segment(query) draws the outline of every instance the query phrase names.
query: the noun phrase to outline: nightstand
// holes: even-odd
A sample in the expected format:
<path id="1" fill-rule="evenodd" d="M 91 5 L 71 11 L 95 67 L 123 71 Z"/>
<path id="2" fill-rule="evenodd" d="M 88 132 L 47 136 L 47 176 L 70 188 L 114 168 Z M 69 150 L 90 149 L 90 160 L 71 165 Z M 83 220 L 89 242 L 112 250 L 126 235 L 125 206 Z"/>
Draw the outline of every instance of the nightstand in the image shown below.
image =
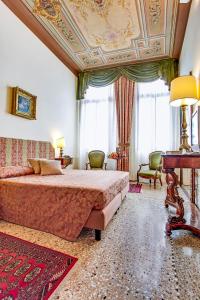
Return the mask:
<path id="1" fill-rule="evenodd" d="M 61 161 L 61 164 L 62 168 L 66 168 L 68 165 L 72 164 L 73 160 L 73 158 L 69 156 L 66 155 L 66 156 L 55 158 L 55 160 L 57 160 Z"/>

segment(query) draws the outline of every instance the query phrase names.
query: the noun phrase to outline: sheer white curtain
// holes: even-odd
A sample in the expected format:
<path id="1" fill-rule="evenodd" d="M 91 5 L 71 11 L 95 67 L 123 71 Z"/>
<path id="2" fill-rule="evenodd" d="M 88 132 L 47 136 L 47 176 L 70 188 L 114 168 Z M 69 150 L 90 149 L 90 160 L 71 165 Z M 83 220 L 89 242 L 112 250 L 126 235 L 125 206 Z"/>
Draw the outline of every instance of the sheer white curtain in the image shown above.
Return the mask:
<path id="1" fill-rule="evenodd" d="M 108 86 L 99 88 L 89 87 L 86 94 L 85 99 L 81 100 L 79 104 L 79 122 L 80 126 L 79 131 L 79 168 L 85 169 L 85 164 L 88 159 L 88 152 L 92 150 L 101 150 L 105 152 L 106 156 L 111 152 L 116 150 L 116 112 L 114 94 L 114 88 L 113 84 Z"/>
<path id="2" fill-rule="evenodd" d="M 167 87 L 162 80 L 157 80 L 150 83 L 138 83 L 136 90 L 136 98 L 134 102 L 133 116 L 132 137 L 130 152 L 131 164 L 130 168 L 131 172 L 131 178 L 135 179 L 136 174 L 139 164 L 148 162 L 148 157 L 150 152 L 158 150 L 166 151 L 169 150 L 177 150 L 179 143 L 179 109 L 169 106 L 169 92 Z"/>

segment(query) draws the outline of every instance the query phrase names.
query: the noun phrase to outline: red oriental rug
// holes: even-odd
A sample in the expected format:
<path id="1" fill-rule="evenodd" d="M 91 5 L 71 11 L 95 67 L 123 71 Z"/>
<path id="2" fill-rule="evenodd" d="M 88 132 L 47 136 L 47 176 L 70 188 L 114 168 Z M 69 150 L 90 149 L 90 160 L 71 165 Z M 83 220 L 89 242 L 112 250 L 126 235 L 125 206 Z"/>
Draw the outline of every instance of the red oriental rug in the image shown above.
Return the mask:
<path id="1" fill-rule="evenodd" d="M 21 300 L 46 300 L 53 292 L 71 269 L 77 261 L 77 258 L 71 256 L 57 251 L 52 250 L 6 234 L 0 232 L 0 300 L 12 300 L 16 299 Z"/>
<path id="2" fill-rule="evenodd" d="M 129 183 L 129 192 L 132 193 L 140 193 L 142 188 L 142 184 L 137 184 Z"/>

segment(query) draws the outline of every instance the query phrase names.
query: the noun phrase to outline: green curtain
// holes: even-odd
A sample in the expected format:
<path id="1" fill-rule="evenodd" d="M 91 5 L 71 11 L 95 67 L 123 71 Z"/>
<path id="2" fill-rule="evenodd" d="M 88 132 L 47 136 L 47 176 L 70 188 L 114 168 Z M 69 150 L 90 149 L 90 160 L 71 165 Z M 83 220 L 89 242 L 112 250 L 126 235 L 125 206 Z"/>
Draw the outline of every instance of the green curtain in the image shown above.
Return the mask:
<path id="1" fill-rule="evenodd" d="M 142 63 L 133 65 L 125 66 L 121 66 L 113 68 L 81 72 L 78 77 L 77 100 L 83 99 L 88 86 L 99 87 L 106 86 L 112 83 L 122 76 L 126 77 L 130 80 L 137 82 L 149 82 L 155 80 L 159 78 L 163 79 L 168 86 L 174 78 L 178 76 L 178 61 L 174 59 L 164 59 L 158 61 Z"/>

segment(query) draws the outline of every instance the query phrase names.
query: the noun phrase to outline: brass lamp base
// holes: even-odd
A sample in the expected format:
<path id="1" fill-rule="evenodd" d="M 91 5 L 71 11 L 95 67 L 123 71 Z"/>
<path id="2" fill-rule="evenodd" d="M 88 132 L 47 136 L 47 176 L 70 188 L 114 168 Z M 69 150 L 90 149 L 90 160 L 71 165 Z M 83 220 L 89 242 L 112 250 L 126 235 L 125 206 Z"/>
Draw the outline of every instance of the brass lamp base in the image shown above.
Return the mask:
<path id="1" fill-rule="evenodd" d="M 60 148 L 60 158 L 64 157 L 63 156 L 63 148 Z"/>
<path id="2" fill-rule="evenodd" d="M 182 143 L 179 148 L 180 151 L 185 150 L 187 151 L 185 152 L 192 152 L 192 149 L 190 145 L 185 143 Z"/>
<path id="3" fill-rule="evenodd" d="M 187 106 L 185 105 L 183 106 L 181 106 L 182 114 L 182 131 L 181 140 L 181 144 L 179 148 L 179 150 L 187 150 L 185 151 L 190 152 L 192 151 L 191 147 L 188 143 L 187 127 L 186 116 L 186 108 Z"/>

